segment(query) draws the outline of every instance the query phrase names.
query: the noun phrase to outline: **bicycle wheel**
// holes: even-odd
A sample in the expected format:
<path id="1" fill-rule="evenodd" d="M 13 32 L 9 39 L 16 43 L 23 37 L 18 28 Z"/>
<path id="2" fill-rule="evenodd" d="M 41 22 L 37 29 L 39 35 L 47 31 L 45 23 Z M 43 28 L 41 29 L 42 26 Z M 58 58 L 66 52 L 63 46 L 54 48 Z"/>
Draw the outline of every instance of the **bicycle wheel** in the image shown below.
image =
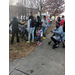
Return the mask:
<path id="1" fill-rule="evenodd" d="M 24 34 L 24 37 L 25 41 L 28 41 L 28 35 L 26 34 Z"/>

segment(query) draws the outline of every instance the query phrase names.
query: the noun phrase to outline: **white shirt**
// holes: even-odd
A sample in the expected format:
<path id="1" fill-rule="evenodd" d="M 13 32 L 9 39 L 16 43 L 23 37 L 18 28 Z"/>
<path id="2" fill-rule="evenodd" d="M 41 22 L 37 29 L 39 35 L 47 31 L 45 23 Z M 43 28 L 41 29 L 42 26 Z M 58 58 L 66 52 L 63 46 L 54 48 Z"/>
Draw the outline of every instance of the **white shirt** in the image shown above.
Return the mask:
<path id="1" fill-rule="evenodd" d="M 42 25 L 43 27 L 47 27 L 47 20 L 43 20 L 43 24 Z"/>

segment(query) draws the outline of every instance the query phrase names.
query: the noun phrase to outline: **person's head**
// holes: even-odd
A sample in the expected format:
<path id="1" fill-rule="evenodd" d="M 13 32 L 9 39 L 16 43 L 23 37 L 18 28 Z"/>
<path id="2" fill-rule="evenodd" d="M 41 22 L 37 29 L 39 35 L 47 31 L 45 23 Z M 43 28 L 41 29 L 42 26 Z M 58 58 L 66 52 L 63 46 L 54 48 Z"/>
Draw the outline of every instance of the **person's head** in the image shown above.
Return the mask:
<path id="1" fill-rule="evenodd" d="M 64 15 L 62 15 L 61 19 L 62 17 L 62 21 L 64 19 Z"/>
<path id="2" fill-rule="evenodd" d="M 32 19 L 33 16 L 29 16 L 29 19 Z"/>
<path id="3" fill-rule="evenodd" d="M 59 22 L 56 22 L 56 28 L 59 28 L 60 24 Z"/>
<path id="4" fill-rule="evenodd" d="M 13 17 L 13 20 L 17 20 L 17 18 L 15 17 Z"/>
<path id="5" fill-rule="evenodd" d="M 57 19 L 60 23 L 61 20 L 59 16 Z"/>
<path id="6" fill-rule="evenodd" d="M 32 12 L 29 13 L 32 15 Z"/>
<path id="7" fill-rule="evenodd" d="M 39 20 L 39 16 L 37 16 L 37 20 Z"/>
<path id="8" fill-rule="evenodd" d="M 41 27 L 39 26 L 38 30 L 41 30 Z"/>
<path id="9" fill-rule="evenodd" d="M 46 20 L 46 16 L 44 16 L 44 20 Z"/>

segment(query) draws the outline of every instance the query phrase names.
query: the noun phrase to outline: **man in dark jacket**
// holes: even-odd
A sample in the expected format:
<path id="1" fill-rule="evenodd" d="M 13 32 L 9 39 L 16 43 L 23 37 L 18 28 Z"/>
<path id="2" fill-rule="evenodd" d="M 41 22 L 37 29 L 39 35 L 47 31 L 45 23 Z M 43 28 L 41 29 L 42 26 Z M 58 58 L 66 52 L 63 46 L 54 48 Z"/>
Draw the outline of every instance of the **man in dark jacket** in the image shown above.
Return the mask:
<path id="1" fill-rule="evenodd" d="M 41 24 L 41 20 L 39 16 L 37 16 L 37 21 L 36 26 L 36 30 L 38 30 L 38 28 Z"/>
<path id="2" fill-rule="evenodd" d="M 9 28 L 12 24 L 12 36 L 11 43 L 9 44 L 13 44 L 14 40 L 14 36 L 16 33 L 17 39 L 18 44 L 19 43 L 18 30 L 18 24 L 22 25 L 26 23 L 20 24 L 22 23 L 18 22 L 16 17 L 15 16 L 11 22 L 10 21 Z"/>

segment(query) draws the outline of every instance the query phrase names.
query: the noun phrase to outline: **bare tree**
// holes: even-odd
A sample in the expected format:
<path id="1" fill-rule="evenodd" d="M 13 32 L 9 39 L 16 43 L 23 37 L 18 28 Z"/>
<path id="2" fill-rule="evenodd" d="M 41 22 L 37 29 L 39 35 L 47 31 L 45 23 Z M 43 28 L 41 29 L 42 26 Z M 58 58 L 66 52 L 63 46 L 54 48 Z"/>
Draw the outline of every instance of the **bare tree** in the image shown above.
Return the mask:
<path id="1" fill-rule="evenodd" d="M 40 14 L 40 18 L 41 17 L 42 7 L 43 9 L 44 3 L 47 1 L 45 0 L 33 0 L 34 4 L 38 10 Z"/>
<path id="2" fill-rule="evenodd" d="M 46 11 L 47 11 L 55 17 L 56 16 L 64 12 L 65 8 L 65 4 L 64 0 L 48 0 L 45 4 L 45 6 L 43 10 Z"/>

